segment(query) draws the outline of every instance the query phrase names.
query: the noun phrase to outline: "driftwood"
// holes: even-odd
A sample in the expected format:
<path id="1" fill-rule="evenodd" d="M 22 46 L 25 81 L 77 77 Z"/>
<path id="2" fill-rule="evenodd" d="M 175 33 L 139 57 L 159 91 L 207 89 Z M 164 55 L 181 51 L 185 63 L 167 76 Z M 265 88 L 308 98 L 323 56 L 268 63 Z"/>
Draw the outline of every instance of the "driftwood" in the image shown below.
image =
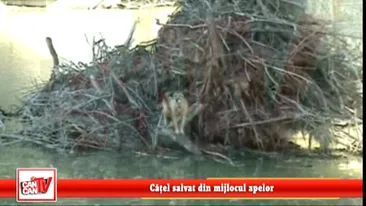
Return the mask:
<path id="1" fill-rule="evenodd" d="M 59 66 L 59 60 L 58 55 L 53 45 L 52 39 L 50 37 L 46 37 L 46 43 L 48 48 L 53 60 L 53 67 L 55 67 Z"/>
<path id="2" fill-rule="evenodd" d="M 53 45 L 53 43 L 51 37 L 46 37 L 46 43 L 49 51 L 52 57 L 53 61 L 53 66 L 52 71 L 49 82 L 48 83 L 47 87 L 50 91 L 53 90 L 53 87 L 56 76 L 56 71 L 60 64 L 59 63 L 59 58 L 57 53 Z"/>

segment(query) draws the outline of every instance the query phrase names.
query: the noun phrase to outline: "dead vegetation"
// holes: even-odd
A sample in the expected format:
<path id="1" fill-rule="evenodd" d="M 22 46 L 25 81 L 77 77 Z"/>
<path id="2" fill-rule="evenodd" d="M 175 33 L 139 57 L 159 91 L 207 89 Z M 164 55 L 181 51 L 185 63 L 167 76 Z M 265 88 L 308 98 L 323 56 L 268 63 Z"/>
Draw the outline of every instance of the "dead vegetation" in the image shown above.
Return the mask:
<path id="1" fill-rule="evenodd" d="M 362 135 L 345 132 L 344 127 L 355 127 L 362 124 L 362 92 L 359 87 L 362 83 L 362 68 L 359 54 L 345 41 L 348 37 L 330 31 L 331 23 L 306 14 L 302 5 L 283 0 L 275 1 L 250 0 L 242 1 L 218 1 L 212 4 L 207 1 L 187 1 L 181 1 L 179 8 L 162 28 L 156 41 L 130 49 L 130 38 L 125 45 L 109 48 L 102 40 L 94 42 L 94 58 L 90 64 L 78 63 L 55 65 L 55 71 L 46 87 L 29 95 L 23 106 L 10 115 L 22 122 L 23 126 L 20 131 L 0 132 L 4 142 L 20 139 L 61 150 L 94 148 L 99 149 L 153 149 L 157 146 L 172 146 L 172 140 L 195 154 L 207 153 L 206 146 L 212 144 L 269 151 L 297 148 L 290 140 L 293 133 L 300 132 L 311 135 L 326 148 L 332 142 L 354 142 L 358 142 L 357 152 L 362 150 Z M 165 91 L 184 91 L 191 106 L 185 135 L 176 135 L 171 128 L 162 127 L 160 102 Z"/>

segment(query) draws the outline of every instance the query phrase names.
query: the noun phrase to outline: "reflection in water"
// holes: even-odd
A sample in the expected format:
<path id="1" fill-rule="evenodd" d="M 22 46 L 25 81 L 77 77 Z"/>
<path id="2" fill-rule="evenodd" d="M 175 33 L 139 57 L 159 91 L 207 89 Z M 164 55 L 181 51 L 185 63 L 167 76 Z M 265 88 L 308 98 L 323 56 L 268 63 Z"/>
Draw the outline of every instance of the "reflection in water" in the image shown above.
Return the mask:
<path id="1" fill-rule="evenodd" d="M 259 156 L 254 156 L 244 153 L 236 158 L 235 162 L 242 166 L 234 167 L 229 165 L 225 165 L 217 162 L 184 154 L 178 154 L 174 157 L 164 158 L 163 156 L 159 158 L 145 155 L 135 155 L 120 153 L 98 152 L 85 155 L 67 155 L 63 154 L 49 155 L 49 152 L 37 148 L 27 147 L 23 147 L 20 145 L 13 145 L 0 149 L 4 153 L 0 158 L 0 178 L 14 178 L 16 167 L 54 167 L 58 168 L 58 174 L 60 178 L 196 178 L 219 177 L 327 177 L 350 178 L 362 178 L 362 168 L 358 168 L 343 170 L 338 169 L 340 164 L 346 164 L 351 161 L 343 159 L 341 160 L 331 160 L 308 158 L 299 158 L 295 159 L 284 156 L 269 157 Z M 277 201 L 253 201 L 249 200 L 245 201 L 199 201 L 200 204 L 222 204 L 226 205 L 231 204 L 284 204 L 288 205 L 293 204 L 309 204 L 338 204 L 361 205 L 362 199 L 343 199 L 341 200 L 325 200 L 303 201 L 295 200 L 291 201 L 287 200 Z M 93 200 L 89 199 L 77 199 L 72 203 L 83 204 L 148 204 L 157 203 L 166 204 L 170 201 L 159 201 L 115 199 L 101 200 L 97 199 Z M 182 201 L 172 200 L 169 204 L 197 204 L 197 201 L 190 201 L 186 200 Z M 65 204 L 70 203 L 70 200 L 59 199 L 58 204 Z M 354 158 L 352 162 L 359 162 L 363 160 Z M 13 199 L 6 202 L 11 203 Z"/>
<path id="2" fill-rule="evenodd" d="M 352 176 L 356 176 L 360 175 L 362 178 L 363 166 L 363 162 L 359 160 L 350 160 L 350 161 L 342 163 L 340 163 L 338 168 L 339 168 L 340 171 L 343 171 L 348 173 L 348 175 Z"/>

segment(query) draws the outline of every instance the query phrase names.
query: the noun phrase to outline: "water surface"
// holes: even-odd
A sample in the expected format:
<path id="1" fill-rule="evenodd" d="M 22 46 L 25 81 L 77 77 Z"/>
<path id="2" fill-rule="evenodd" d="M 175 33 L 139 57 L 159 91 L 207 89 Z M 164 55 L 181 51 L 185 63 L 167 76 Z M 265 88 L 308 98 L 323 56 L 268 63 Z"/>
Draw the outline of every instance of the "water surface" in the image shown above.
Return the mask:
<path id="1" fill-rule="evenodd" d="M 255 155 L 243 152 L 235 157 L 234 161 L 237 166 L 221 163 L 205 158 L 194 157 L 186 153 L 158 155 L 147 155 L 143 153 L 134 153 L 124 152 L 120 153 L 104 152 L 97 152 L 85 154 L 59 154 L 43 150 L 39 148 L 17 145 L 12 145 L 5 147 L 0 147 L 3 155 L 0 158 L 0 178 L 15 178 L 15 169 L 18 167 L 54 167 L 58 168 L 58 174 L 59 178 L 169 178 L 196 178 L 219 177 L 324 177 L 351 178 L 362 178 L 362 161 L 360 158 L 352 157 L 338 159 L 298 157 L 296 158 L 284 155 L 263 156 L 259 155 Z M 247 200 L 213 201 L 205 200 L 199 201 L 179 200 L 165 200 L 158 201 L 134 199 L 59 199 L 58 204 L 100 204 L 104 205 L 141 204 L 167 204 L 171 205 L 180 204 L 198 204 L 203 205 L 220 204 L 229 205 L 236 204 L 240 205 L 245 204 L 269 204 L 322 205 L 333 204 L 362 205 L 362 199 L 318 200 Z M 0 200 L 1 204 L 12 204 L 16 200 Z"/>

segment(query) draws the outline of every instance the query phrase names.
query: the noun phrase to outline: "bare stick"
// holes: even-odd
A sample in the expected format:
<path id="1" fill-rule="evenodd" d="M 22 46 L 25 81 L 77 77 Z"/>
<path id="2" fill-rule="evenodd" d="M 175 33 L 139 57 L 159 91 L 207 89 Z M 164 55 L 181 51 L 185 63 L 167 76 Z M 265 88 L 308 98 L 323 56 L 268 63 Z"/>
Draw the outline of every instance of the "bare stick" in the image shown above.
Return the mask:
<path id="1" fill-rule="evenodd" d="M 97 9 L 104 1 L 105 0 L 100 0 L 96 5 L 91 8 L 93 10 Z"/>
<path id="2" fill-rule="evenodd" d="M 58 66 L 59 66 L 59 60 L 58 55 L 53 45 L 52 39 L 50 37 L 46 37 L 46 40 L 47 46 L 51 55 L 53 59 L 53 66 L 54 68 Z"/>
<path id="3" fill-rule="evenodd" d="M 54 89 L 53 88 L 54 83 L 53 82 L 55 78 L 56 72 L 55 72 L 57 68 L 59 65 L 59 59 L 56 51 L 53 45 L 52 39 L 50 37 L 46 37 L 46 40 L 47 46 L 52 57 L 53 61 L 53 67 L 50 79 L 47 85 L 48 89 L 50 90 Z"/>

